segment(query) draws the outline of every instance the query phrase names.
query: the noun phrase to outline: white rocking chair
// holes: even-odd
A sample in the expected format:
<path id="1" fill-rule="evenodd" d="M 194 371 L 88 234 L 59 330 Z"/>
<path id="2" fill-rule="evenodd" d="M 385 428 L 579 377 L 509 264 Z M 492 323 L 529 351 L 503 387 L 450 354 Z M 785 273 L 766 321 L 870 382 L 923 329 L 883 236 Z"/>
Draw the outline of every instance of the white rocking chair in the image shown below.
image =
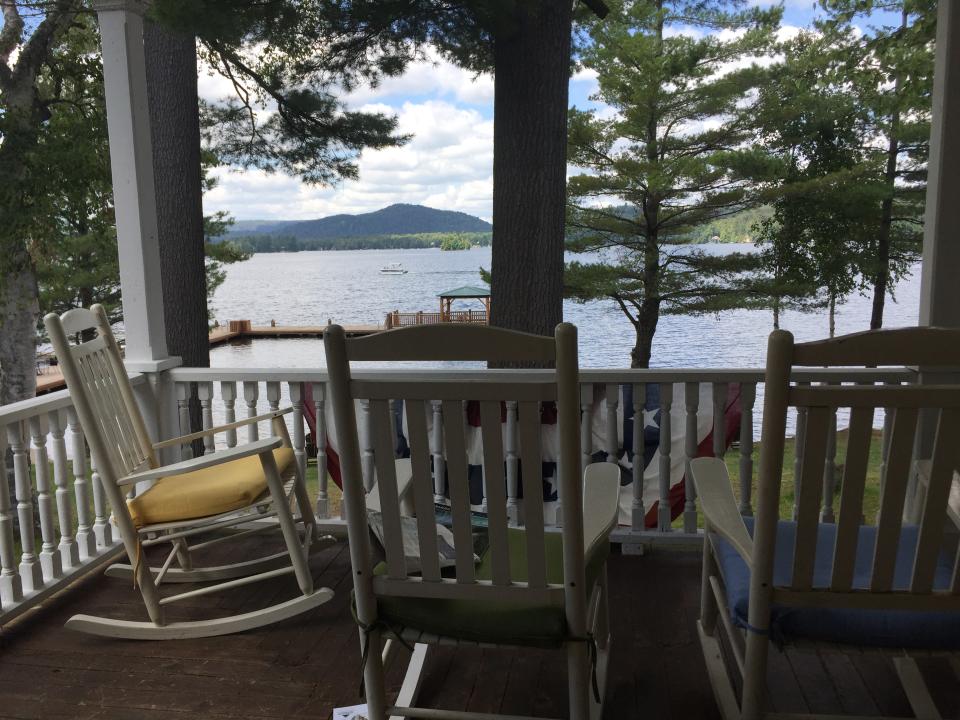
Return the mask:
<path id="1" fill-rule="evenodd" d="M 960 329 L 911 328 L 856 334 L 796 345 L 790 332 L 776 331 L 769 338 L 756 514 L 752 520 L 740 516 L 723 459 L 693 459 L 691 469 L 706 521 L 699 635 L 718 706 L 725 720 L 751 720 L 788 716 L 767 711 L 767 662 L 771 640 L 803 647 L 853 647 L 856 652 L 895 653 L 893 664 L 917 718 L 940 718 L 913 655 L 940 653 L 960 662 L 960 564 L 955 543 L 946 542 L 945 528 L 958 517 L 948 504 L 960 460 L 960 385 L 791 385 L 791 369 L 797 366 L 919 366 L 927 369 L 960 366 Z M 821 523 L 822 480 L 834 410 L 849 407 L 850 421 L 837 521 Z M 792 406 L 801 411 L 804 441 L 797 449 L 800 465 L 795 521 L 780 520 L 779 508 L 787 411 Z M 880 506 L 875 526 L 863 524 L 863 502 L 875 410 L 882 408 L 893 417 L 883 457 Z M 919 412 L 929 412 L 936 429 L 930 461 L 920 463 L 926 478 L 926 493 L 917 503 L 922 510 L 919 526 L 906 521 L 904 507 L 913 466 Z"/>
<path id="2" fill-rule="evenodd" d="M 135 639 L 179 639 L 231 634 L 274 623 L 310 610 L 333 598 L 331 589 L 315 588 L 307 560 L 312 547 L 333 538 L 319 538 L 299 465 L 294 458 L 283 415 L 291 410 L 277 411 L 158 443 L 152 443 L 135 397 L 115 339 L 102 306 L 95 305 L 88 309 L 74 309 L 61 316 L 50 314 L 44 320 L 130 562 L 111 566 L 105 574 L 132 579 L 140 589 L 150 621 L 131 621 L 81 615 L 68 619 L 67 628 L 98 635 Z M 285 575 L 294 574 L 302 595 L 257 611 L 207 620 L 166 622 L 163 609 L 170 603 Z M 194 567 L 192 554 L 199 549 L 278 527 L 270 523 L 226 533 L 250 522 L 276 517 L 286 545 L 286 551 L 218 566 Z M 273 437 L 161 467 L 154 451 L 176 446 L 255 422 L 271 422 Z M 150 567 L 143 557 L 144 547 L 170 542 L 171 548 L 161 567 Z M 208 582 L 216 583 L 162 598 L 158 590 L 161 583 Z M 150 488 L 130 500 L 125 496 L 137 483 L 154 483 Z M 91 331 L 95 331 L 93 339 L 72 345 L 67 337 Z M 194 545 L 188 543 L 202 535 L 208 536 Z"/>
<path id="3" fill-rule="evenodd" d="M 340 453 L 356 605 L 364 661 L 363 672 L 369 720 L 384 720 L 389 716 L 422 717 L 493 718 L 497 715 L 414 707 L 429 644 L 555 647 L 567 653 L 570 719 L 585 720 L 601 716 L 609 647 L 606 571 L 609 537 L 618 515 L 619 469 L 611 463 L 592 464 L 581 474 L 576 327 L 558 324 L 555 339 L 484 326 L 440 325 L 398 329 L 348 341 L 341 326 L 330 326 L 324 336 Z M 516 371 L 494 371 L 470 380 L 351 377 L 350 361 L 466 361 L 556 362 L 557 369 L 529 379 Z M 445 465 L 452 513 L 453 566 L 441 571 L 428 438 L 430 401 L 442 401 Z M 469 488 L 464 403 L 479 400 L 489 547 L 475 557 Z M 355 399 L 369 400 L 372 425 L 371 437 L 379 494 L 385 563 L 376 563 L 372 556 L 355 416 Z M 560 455 L 558 469 L 563 530 L 545 531 L 542 493 L 541 406 L 557 402 Z M 519 402 L 520 465 L 525 488 L 522 528 L 508 527 L 500 403 Z M 415 520 L 406 519 L 395 489 L 395 439 L 390 412 L 392 400 L 404 400 L 412 474 L 412 501 Z M 415 646 L 397 701 L 388 708 L 383 672 L 398 639 Z M 420 556 L 416 566 L 410 561 L 409 544 L 414 535 Z M 381 641 L 389 637 L 381 655 Z"/>

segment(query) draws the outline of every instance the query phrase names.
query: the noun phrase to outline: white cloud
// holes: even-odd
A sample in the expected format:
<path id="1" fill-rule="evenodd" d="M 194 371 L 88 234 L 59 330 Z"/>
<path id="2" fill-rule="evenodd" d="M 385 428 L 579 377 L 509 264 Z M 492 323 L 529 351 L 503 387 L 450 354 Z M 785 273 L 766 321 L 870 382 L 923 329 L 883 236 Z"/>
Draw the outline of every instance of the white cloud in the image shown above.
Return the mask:
<path id="1" fill-rule="evenodd" d="M 317 188 L 304 185 L 294 178 L 257 171 L 231 172 L 223 168 L 215 172 L 221 183 L 205 197 L 205 211 L 226 210 L 239 219 L 311 219 L 337 213 L 369 212 L 397 202 L 424 204 L 441 209 L 458 210 L 489 219 L 491 215 L 492 189 L 492 122 L 476 110 L 440 100 L 429 100 L 421 103 L 405 102 L 397 113 L 400 132 L 415 134 L 406 146 L 364 153 L 358 162 L 360 180 L 344 182 L 333 188 Z M 372 103 L 361 107 L 366 110 L 383 109 Z"/>
<path id="2" fill-rule="evenodd" d="M 455 100 L 459 102 L 474 105 L 492 105 L 494 90 L 493 77 L 489 73 L 476 75 L 445 60 L 433 49 L 427 51 L 425 59 L 410 64 L 402 75 L 397 77 L 387 78 L 376 87 L 360 87 L 346 98 L 351 106 L 360 106 L 382 98 L 391 97 L 413 97 L 427 95 Z"/>

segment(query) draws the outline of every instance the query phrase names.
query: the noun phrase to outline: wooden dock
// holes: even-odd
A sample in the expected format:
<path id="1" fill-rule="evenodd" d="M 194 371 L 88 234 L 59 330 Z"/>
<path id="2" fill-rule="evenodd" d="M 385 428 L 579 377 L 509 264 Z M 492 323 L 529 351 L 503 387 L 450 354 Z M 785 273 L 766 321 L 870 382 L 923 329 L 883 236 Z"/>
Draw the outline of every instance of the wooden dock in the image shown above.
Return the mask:
<path id="1" fill-rule="evenodd" d="M 235 340 L 251 338 L 293 338 L 310 337 L 321 338 L 329 325 L 309 326 L 253 326 L 250 320 L 231 321 L 226 325 L 216 327 L 209 333 L 209 342 L 212 347 Z M 41 368 L 37 378 L 36 396 L 42 395 L 65 387 L 65 382 L 59 367 L 55 365 L 48 365 Z M 359 336 L 372 334 L 384 330 L 382 326 L 370 324 L 348 324 L 343 326 L 347 336 Z"/>
<path id="2" fill-rule="evenodd" d="M 329 325 L 309 326 L 254 326 L 247 320 L 240 321 L 230 321 L 227 325 L 215 327 L 210 333 L 210 345 L 215 346 L 232 340 L 250 338 L 281 338 L 314 337 L 321 338 Z M 373 334 L 385 329 L 380 325 L 350 324 L 341 325 L 348 336 L 357 336 Z"/>

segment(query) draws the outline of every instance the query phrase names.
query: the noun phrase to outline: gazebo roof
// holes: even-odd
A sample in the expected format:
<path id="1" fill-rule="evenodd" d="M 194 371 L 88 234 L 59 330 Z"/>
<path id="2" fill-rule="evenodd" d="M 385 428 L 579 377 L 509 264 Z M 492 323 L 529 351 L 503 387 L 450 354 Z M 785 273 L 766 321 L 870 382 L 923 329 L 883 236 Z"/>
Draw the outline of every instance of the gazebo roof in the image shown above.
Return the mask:
<path id="1" fill-rule="evenodd" d="M 489 289 L 472 286 L 463 286 L 439 294 L 438 297 L 443 298 L 488 298 L 491 294 Z"/>

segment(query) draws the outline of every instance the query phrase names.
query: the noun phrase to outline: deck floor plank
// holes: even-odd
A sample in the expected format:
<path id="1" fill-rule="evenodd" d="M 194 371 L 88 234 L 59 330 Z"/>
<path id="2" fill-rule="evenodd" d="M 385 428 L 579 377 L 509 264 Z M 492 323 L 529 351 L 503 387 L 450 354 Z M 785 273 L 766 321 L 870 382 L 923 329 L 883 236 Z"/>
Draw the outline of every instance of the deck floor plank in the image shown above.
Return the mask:
<path id="1" fill-rule="evenodd" d="M 87 718 L 94 720 L 181 718 L 329 718 L 334 707 L 357 704 L 361 669 L 358 633 L 350 614 L 351 577 L 348 553 L 343 542 L 314 554 L 310 561 L 317 585 L 334 589 L 334 599 L 302 616 L 254 632 L 219 638 L 161 642 L 130 642 L 91 637 L 64 630 L 63 623 L 76 612 L 132 619 L 146 619 L 139 596 L 126 581 L 101 577 L 91 578 L 0 633 L 0 718 Z M 697 551 L 658 550 L 639 556 L 613 555 L 609 564 L 612 649 L 606 693 L 606 718 L 719 718 L 694 629 L 698 612 L 700 559 Z M 433 647 L 430 651 L 420 700 L 439 708 L 566 717 L 566 663 L 562 651 Z M 904 716 L 910 711 L 888 658 L 865 654 L 800 654 L 770 650 L 771 707 L 783 711 L 826 710 L 869 715 L 881 712 Z M 211 595 L 171 609 L 170 618 L 194 619 L 256 609 L 297 594 L 295 583 L 286 576 L 247 587 L 238 592 Z M 935 657 L 920 663 L 945 718 L 960 713 L 960 690 L 946 662 Z M 402 648 L 387 674 L 388 692 L 397 694 L 409 653 Z M 263 553 L 270 540 L 250 540 L 246 551 Z"/>

